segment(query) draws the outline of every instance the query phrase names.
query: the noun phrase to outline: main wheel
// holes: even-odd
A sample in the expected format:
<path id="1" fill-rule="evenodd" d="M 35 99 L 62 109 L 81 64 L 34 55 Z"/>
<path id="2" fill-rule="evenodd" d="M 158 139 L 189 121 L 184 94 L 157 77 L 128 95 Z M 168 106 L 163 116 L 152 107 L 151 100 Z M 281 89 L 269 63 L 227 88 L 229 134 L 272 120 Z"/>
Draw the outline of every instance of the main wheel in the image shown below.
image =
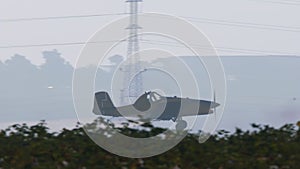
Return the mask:
<path id="1" fill-rule="evenodd" d="M 181 120 L 177 122 L 176 126 L 176 130 L 180 131 L 185 129 L 187 126 L 187 122 L 183 120 Z"/>

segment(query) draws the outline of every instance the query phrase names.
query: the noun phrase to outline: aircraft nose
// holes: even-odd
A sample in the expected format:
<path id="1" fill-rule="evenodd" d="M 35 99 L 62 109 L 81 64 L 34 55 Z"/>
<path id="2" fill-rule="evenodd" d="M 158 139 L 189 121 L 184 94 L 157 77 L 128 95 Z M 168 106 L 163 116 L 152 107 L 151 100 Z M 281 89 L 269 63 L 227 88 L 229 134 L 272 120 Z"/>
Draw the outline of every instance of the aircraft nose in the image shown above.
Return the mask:
<path id="1" fill-rule="evenodd" d="M 212 102 L 211 104 L 211 108 L 215 108 L 219 106 L 220 106 L 220 104 L 215 102 Z"/>

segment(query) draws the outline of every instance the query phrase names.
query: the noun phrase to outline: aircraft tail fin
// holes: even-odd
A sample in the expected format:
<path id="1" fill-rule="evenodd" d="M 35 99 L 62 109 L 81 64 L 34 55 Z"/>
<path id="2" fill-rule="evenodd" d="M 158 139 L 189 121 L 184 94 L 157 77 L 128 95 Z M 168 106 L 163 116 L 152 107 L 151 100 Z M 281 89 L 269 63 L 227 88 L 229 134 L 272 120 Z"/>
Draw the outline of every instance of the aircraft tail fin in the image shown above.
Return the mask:
<path id="1" fill-rule="evenodd" d="M 115 107 L 108 93 L 106 92 L 99 92 L 95 94 L 94 105 L 94 107 L 93 112 L 97 115 L 102 115 L 100 114 L 104 115 L 105 111 L 103 110 L 108 109 L 110 109 L 115 108 Z"/>

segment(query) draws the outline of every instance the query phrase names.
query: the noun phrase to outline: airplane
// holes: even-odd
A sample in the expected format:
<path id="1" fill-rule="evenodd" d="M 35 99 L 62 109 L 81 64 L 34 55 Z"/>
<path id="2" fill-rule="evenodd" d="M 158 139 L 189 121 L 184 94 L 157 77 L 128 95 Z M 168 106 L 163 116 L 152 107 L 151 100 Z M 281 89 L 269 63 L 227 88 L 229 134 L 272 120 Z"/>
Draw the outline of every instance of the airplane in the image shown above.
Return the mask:
<path id="1" fill-rule="evenodd" d="M 156 92 L 146 92 L 138 98 L 133 104 L 117 107 L 115 107 L 108 93 L 103 91 L 95 93 L 93 112 L 95 115 L 99 115 L 109 117 L 118 117 L 135 118 L 162 121 L 170 121 L 177 122 L 176 127 L 177 130 L 184 130 L 187 126 L 187 122 L 181 118 L 187 116 L 206 115 L 216 112 L 216 108 L 221 104 L 217 103 L 214 95 L 214 101 L 199 100 L 187 98 L 171 97 L 162 96 Z"/>

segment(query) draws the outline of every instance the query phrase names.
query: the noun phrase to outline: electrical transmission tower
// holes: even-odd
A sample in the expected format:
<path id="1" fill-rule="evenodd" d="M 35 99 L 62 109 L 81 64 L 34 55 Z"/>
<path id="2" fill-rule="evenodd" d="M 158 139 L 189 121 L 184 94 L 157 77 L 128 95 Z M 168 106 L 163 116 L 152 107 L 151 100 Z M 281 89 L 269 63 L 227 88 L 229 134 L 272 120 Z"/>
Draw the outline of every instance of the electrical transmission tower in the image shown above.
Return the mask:
<path id="1" fill-rule="evenodd" d="M 143 93 L 143 81 L 141 73 L 141 65 L 140 58 L 138 54 L 139 50 L 139 41 L 138 32 L 141 28 L 138 24 L 138 15 L 139 3 L 143 1 L 144 0 L 127 0 L 126 2 L 130 4 L 130 21 L 129 25 L 126 29 L 130 30 L 129 31 L 128 43 L 127 56 L 127 64 L 125 65 L 123 70 L 125 74 L 124 78 L 123 87 L 124 87 L 121 91 L 121 96 L 120 101 L 122 105 L 127 104 L 128 104 L 128 100 L 126 100 L 126 98 L 133 99 L 135 99 Z"/>

